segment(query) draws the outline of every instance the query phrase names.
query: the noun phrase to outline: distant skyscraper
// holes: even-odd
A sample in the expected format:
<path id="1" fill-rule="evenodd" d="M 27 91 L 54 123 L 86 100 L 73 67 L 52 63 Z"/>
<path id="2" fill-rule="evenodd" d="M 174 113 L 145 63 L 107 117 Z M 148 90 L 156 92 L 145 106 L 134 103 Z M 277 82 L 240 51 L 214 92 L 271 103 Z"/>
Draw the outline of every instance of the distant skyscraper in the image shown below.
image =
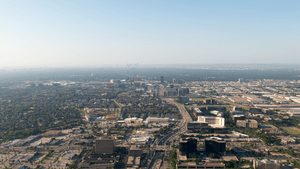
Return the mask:
<path id="1" fill-rule="evenodd" d="M 161 83 L 164 83 L 164 78 L 165 77 L 161 76 Z"/>

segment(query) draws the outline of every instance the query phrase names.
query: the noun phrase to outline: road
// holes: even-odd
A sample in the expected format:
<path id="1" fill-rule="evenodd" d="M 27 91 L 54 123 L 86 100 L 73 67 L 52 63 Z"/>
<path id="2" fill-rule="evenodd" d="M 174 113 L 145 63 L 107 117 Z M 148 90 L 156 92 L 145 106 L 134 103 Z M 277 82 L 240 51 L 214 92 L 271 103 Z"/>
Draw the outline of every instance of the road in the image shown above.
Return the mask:
<path id="1" fill-rule="evenodd" d="M 187 129 L 186 126 L 188 122 L 192 122 L 193 121 L 191 117 L 183 105 L 176 102 L 172 99 L 168 98 L 163 98 L 161 99 L 165 101 L 169 104 L 171 104 L 177 107 L 179 111 L 182 116 L 183 117 L 181 121 L 177 126 L 178 127 L 173 128 L 173 130 L 169 131 L 169 133 L 165 135 L 159 140 L 154 142 L 153 147 L 163 150 L 162 146 L 166 147 L 163 149 L 166 151 L 170 151 L 171 149 L 170 145 L 167 145 L 168 142 L 172 143 L 179 135 L 185 133 Z M 151 168 L 156 169 L 156 168 L 161 165 L 153 165 L 156 164 L 161 164 L 162 161 L 158 161 L 162 159 L 158 159 L 157 155 L 153 157 L 150 163 L 148 168 L 151 169 Z M 168 162 L 164 160 L 163 163 Z"/>
<path id="2" fill-rule="evenodd" d="M 185 106 L 176 102 L 173 99 L 167 98 L 162 99 L 164 100 L 168 103 L 173 105 L 177 107 L 179 111 L 183 118 L 179 125 L 175 128 L 174 127 L 174 132 L 172 133 L 168 136 L 167 137 L 165 141 L 161 141 L 165 144 L 170 141 L 171 142 L 175 139 L 181 134 L 185 133 L 186 131 L 186 126 L 188 122 L 192 122 L 193 121 L 190 115 L 186 109 Z"/>
<path id="3" fill-rule="evenodd" d="M 112 99 L 119 107 L 120 108 L 119 112 L 117 116 L 118 116 L 117 119 L 122 119 L 122 115 L 121 110 L 122 112 L 122 107 L 126 106 L 118 102 L 114 99 Z"/>

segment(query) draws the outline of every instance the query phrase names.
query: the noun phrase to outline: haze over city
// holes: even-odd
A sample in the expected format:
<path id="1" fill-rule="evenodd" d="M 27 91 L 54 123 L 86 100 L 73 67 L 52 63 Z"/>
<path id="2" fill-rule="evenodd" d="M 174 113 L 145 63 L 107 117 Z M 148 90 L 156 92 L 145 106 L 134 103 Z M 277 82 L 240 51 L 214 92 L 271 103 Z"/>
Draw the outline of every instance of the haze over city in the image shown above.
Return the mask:
<path id="1" fill-rule="evenodd" d="M 153 64 L 249 64 L 266 63 L 270 64 L 287 63 L 299 64 L 300 15 L 299 11 L 300 1 L 257 1 L 164 1 L 92 1 L 0 1 L 0 8 L 0 38 L 0 64 L 0 68 L 59 67 L 96 67 L 106 65 L 115 65 L 138 64 L 142 65 Z"/>

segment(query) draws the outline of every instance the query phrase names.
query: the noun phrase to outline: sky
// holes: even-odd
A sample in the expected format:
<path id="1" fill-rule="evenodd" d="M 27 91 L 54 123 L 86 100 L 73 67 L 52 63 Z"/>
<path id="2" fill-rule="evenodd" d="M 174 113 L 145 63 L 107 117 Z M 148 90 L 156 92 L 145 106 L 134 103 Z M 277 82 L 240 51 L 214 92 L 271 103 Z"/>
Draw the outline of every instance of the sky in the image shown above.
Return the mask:
<path id="1" fill-rule="evenodd" d="M 93 0 L 83 1 L 72 0 L 68 1 L 64 0 L 0 0 L 0 68 L 33 67 L 95 67 L 103 65 L 114 65 L 137 64 L 141 65 L 154 64 L 252 64 L 261 63 L 276 64 L 287 63 L 300 64 L 300 0 L 294 0 L 253 0 L 249 1 L 233 0 L 212 0 L 208 1 L 202 0 L 177 1 L 159 0 L 144 1 L 138 0 L 115 0 L 109 1 Z"/>

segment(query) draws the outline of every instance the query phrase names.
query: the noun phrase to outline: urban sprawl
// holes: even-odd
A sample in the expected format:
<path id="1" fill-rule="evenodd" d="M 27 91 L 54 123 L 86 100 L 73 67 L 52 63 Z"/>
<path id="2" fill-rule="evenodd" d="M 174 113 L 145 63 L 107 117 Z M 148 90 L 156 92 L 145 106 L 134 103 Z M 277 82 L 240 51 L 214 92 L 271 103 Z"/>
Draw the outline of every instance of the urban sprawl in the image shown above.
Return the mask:
<path id="1" fill-rule="evenodd" d="M 152 169 L 206 169 L 251 168 L 263 169 L 300 168 L 300 81 L 292 80 L 274 80 L 270 79 L 256 80 L 246 80 L 241 78 L 237 81 L 187 81 L 174 79 L 167 81 L 162 77 L 155 81 L 137 75 L 133 78 L 121 79 L 102 79 L 98 81 L 81 82 L 69 81 L 27 81 L 1 88 L 0 105 L 0 168 L 79 168 L 83 169 L 90 168 L 124 168 L 131 169 L 135 168 Z"/>

